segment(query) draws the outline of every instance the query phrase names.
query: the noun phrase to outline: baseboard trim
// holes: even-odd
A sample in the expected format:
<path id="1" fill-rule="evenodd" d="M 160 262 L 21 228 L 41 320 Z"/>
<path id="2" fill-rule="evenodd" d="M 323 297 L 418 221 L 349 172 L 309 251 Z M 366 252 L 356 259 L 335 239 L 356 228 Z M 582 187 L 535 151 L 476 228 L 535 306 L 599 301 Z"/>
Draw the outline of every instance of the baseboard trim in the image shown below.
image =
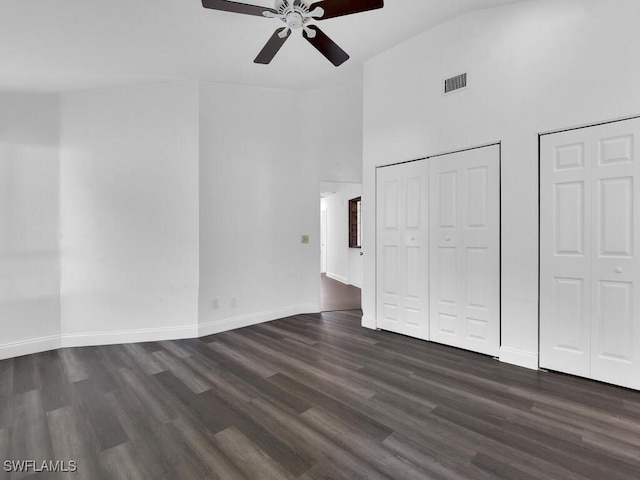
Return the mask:
<path id="1" fill-rule="evenodd" d="M 55 335 L 53 336 L 45 337 L 0 345 L 0 360 L 53 350 L 60 348 L 61 344 L 59 335 Z"/>
<path id="2" fill-rule="evenodd" d="M 500 347 L 500 356 L 499 358 L 501 362 L 510 364 L 534 370 L 538 370 L 538 354 L 524 351 L 507 347 Z"/>
<path id="3" fill-rule="evenodd" d="M 125 330 L 117 331 L 70 333 L 21 341 L 0 345 L 0 360 L 53 350 L 61 348 L 120 344 L 183 339 L 200 337 L 301 314 L 319 313 L 321 309 L 319 303 L 307 303 L 244 315 L 198 325 L 177 326 L 147 329 Z"/>
<path id="4" fill-rule="evenodd" d="M 309 303 L 307 304 L 302 304 L 298 306 L 298 314 L 305 314 L 320 313 L 321 311 L 321 307 L 319 303 Z"/>
<path id="5" fill-rule="evenodd" d="M 368 315 L 363 315 L 361 322 L 361 326 L 365 328 L 376 330 L 377 328 L 377 324 L 376 319 L 374 316 Z"/>
<path id="6" fill-rule="evenodd" d="M 232 330 L 287 317 L 297 315 L 303 313 L 312 313 L 303 310 L 312 305 L 295 305 L 271 310 L 233 317 L 210 322 L 199 325 L 198 332 L 198 336 L 201 337 Z M 313 305 L 311 310 L 318 312 L 317 305 Z"/>
<path id="7" fill-rule="evenodd" d="M 149 329 L 123 330 L 119 331 L 97 332 L 91 332 L 67 334 L 61 334 L 61 348 L 87 346 L 108 345 L 144 342 L 182 339 L 198 337 L 198 329 L 196 325 L 190 326 L 178 326 Z"/>
<path id="8" fill-rule="evenodd" d="M 340 282 L 344 284 L 349 285 L 349 282 L 347 278 L 339 275 L 328 272 L 326 274 L 327 277 Z"/>

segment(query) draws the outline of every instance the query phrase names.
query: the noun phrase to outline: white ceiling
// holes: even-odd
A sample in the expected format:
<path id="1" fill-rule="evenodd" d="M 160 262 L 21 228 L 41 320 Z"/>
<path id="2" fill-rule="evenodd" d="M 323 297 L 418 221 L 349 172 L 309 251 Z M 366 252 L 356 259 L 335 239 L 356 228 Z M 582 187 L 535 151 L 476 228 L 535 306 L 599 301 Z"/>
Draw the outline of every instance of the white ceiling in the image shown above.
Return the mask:
<path id="1" fill-rule="evenodd" d="M 323 31 L 351 55 L 351 59 L 341 67 L 334 67 L 297 33 L 287 42 L 269 66 L 257 65 L 252 61 L 275 29 L 282 25 L 278 20 L 203 9 L 200 0 L 0 0 L 0 90 L 56 92 L 182 79 L 196 79 L 301 89 L 340 84 L 358 78 L 365 60 L 413 36 L 449 19 L 467 12 L 521 0 L 387 0 L 383 9 L 317 22 Z M 245 3 L 272 7 L 272 0 L 250 0 Z"/>

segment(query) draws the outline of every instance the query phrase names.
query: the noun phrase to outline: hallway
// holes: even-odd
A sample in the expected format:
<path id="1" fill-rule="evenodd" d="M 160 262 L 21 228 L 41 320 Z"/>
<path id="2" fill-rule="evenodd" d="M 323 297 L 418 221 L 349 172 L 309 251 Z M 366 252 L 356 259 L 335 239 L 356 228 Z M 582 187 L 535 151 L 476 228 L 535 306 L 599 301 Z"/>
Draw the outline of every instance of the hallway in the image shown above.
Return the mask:
<path id="1" fill-rule="evenodd" d="M 361 310 L 361 289 L 352 285 L 347 285 L 327 277 L 326 274 L 321 274 L 321 308 L 323 312 L 331 311 L 354 310 Z"/>

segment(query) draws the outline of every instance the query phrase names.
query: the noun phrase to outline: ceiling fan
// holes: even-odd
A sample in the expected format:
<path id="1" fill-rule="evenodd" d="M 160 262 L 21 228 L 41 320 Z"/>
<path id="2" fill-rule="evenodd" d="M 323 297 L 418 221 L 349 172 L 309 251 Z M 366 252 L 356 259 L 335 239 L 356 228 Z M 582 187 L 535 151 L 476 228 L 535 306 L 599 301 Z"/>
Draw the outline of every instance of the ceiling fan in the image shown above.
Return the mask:
<path id="1" fill-rule="evenodd" d="M 226 0 L 201 0 L 204 8 L 279 19 L 286 25 L 276 30 L 255 59 L 254 63 L 269 64 L 294 30 L 302 29 L 302 36 L 333 64 L 337 67 L 349 59 L 349 55 L 334 42 L 315 25 L 307 25 L 310 21 L 314 20 L 318 21 L 336 17 L 358 13 L 383 7 L 383 0 L 324 0 L 320 1 L 304 0 L 275 0 L 274 9 Z"/>

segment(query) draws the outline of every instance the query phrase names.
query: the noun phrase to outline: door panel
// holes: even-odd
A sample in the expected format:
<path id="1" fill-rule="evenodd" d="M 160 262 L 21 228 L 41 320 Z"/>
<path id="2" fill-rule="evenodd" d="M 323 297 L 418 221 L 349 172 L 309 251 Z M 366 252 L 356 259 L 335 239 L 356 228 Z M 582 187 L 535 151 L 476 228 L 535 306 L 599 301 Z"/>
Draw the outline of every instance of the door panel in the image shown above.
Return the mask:
<path id="1" fill-rule="evenodd" d="M 433 290 L 432 300 L 437 303 L 450 306 L 457 308 L 459 304 L 458 298 L 459 296 L 459 287 L 458 283 L 459 279 L 458 256 L 458 249 L 455 247 L 439 247 L 437 250 L 437 261 L 438 275 Z"/>
<path id="2" fill-rule="evenodd" d="M 467 302 L 467 308 L 486 309 L 490 302 L 486 280 L 488 276 L 488 268 L 489 252 L 487 248 L 479 248 L 474 247 L 466 249 L 466 254 L 467 258 L 466 265 L 467 292 L 466 296 Z"/>
<path id="3" fill-rule="evenodd" d="M 554 348 L 570 353 L 583 355 L 589 339 L 589 330 L 583 326 L 583 319 L 586 313 L 585 284 L 584 279 L 566 278 L 559 278 L 554 278 L 553 317 L 556 321 L 554 335 Z"/>
<path id="4" fill-rule="evenodd" d="M 426 162 L 422 161 L 381 168 L 377 170 L 377 314 L 379 328 L 428 340 L 428 292 L 427 283 L 428 261 L 428 222 L 427 169 Z"/>
<path id="5" fill-rule="evenodd" d="M 499 355 L 500 333 L 499 290 L 500 279 L 499 262 L 500 247 L 499 202 L 499 146 L 492 146 L 429 159 L 430 205 L 432 218 L 437 218 L 437 223 L 431 226 L 430 239 L 431 266 L 430 279 L 431 317 L 439 319 L 431 327 L 431 340 L 493 356 Z"/>
<path id="6" fill-rule="evenodd" d="M 600 234 L 599 243 L 599 256 L 611 256 L 631 258 L 633 254 L 632 250 L 633 238 L 633 177 L 609 178 L 599 181 L 599 202 L 600 206 L 598 228 Z"/>
<path id="7" fill-rule="evenodd" d="M 589 277 L 591 248 L 591 208 L 588 200 L 591 194 L 591 186 L 588 175 L 588 165 L 591 160 L 591 152 L 582 134 L 574 131 L 560 136 L 552 135 L 541 139 L 541 250 L 540 293 L 541 297 L 540 314 L 540 365 L 545 368 L 562 371 L 577 375 L 588 376 L 590 369 L 590 309 L 589 300 L 590 281 Z"/>
<path id="8" fill-rule="evenodd" d="M 554 195 L 555 209 L 553 218 L 554 220 L 554 253 L 557 255 L 570 255 L 585 256 L 584 247 L 585 231 L 584 227 L 585 215 L 585 185 L 583 181 L 559 183 L 554 185 Z"/>
<path id="9" fill-rule="evenodd" d="M 455 170 L 451 171 L 437 172 L 437 188 L 438 196 L 437 209 L 438 227 L 441 229 L 453 229 L 457 227 L 457 208 L 458 172 Z"/>
<path id="10" fill-rule="evenodd" d="M 466 225 L 468 229 L 477 228 L 487 228 L 488 218 L 488 207 L 487 202 L 489 198 L 488 192 L 489 170 L 487 167 L 476 168 L 468 169 L 467 173 L 468 183 L 468 191 L 466 207 L 467 211 L 466 220 Z"/>
<path id="11" fill-rule="evenodd" d="M 591 261 L 592 302 L 591 309 L 595 317 L 591 326 L 592 343 L 591 360 L 591 378 L 629 387 L 640 389 L 640 296 L 637 291 L 640 280 L 640 208 L 637 190 L 640 177 L 640 157 L 635 146 L 640 145 L 640 119 L 614 123 L 588 129 L 589 139 L 593 145 L 595 160 L 592 170 L 594 241 L 598 243 Z"/>
<path id="12" fill-rule="evenodd" d="M 640 158 L 635 148 L 640 138 L 640 120 L 636 119 L 544 136 L 541 140 L 541 235 L 540 363 L 542 367 L 592 378 L 633 388 L 640 388 L 640 299 L 637 291 L 640 278 L 639 237 L 640 211 L 638 207 L 637 184 L 640 172 Z"/>

